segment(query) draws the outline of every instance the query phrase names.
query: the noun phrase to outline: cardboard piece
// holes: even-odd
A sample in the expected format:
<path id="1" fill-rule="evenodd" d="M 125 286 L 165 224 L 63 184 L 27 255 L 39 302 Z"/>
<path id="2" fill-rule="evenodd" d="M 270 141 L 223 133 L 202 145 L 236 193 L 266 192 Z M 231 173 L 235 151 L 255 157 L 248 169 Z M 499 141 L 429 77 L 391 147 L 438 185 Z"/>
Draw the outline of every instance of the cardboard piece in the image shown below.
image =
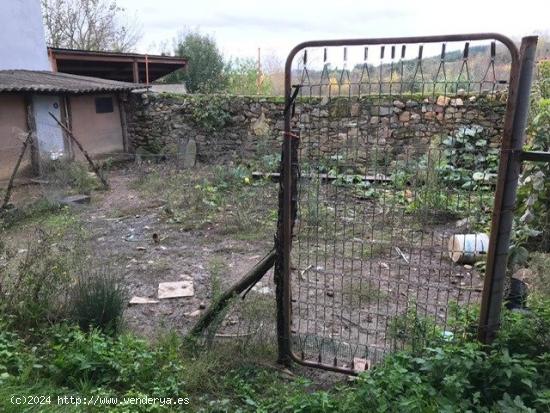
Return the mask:
<path id="1" fill-rule="evenodd" d="M 169 282 L 159 283 L 158 292 L 158 298 L 161 299 L 172 298 L 189 297 L 194 296 L 194 290 L 193 281 L 187 280 L 185 281 Z"/>

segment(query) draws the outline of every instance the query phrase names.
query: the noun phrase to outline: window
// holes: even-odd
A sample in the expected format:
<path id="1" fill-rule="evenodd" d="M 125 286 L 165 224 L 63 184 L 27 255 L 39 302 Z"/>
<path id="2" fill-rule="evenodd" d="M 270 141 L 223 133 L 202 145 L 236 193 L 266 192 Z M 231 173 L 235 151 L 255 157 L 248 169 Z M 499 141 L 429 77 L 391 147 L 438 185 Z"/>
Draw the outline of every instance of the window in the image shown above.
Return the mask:
<path id="1" fill-rule="evenodd" d="M 114 109 L 113 108 L 113 98 L 111 97 L 96 97 L 95 99 L 95 103 L 96 113 L 112 113 Z"/>

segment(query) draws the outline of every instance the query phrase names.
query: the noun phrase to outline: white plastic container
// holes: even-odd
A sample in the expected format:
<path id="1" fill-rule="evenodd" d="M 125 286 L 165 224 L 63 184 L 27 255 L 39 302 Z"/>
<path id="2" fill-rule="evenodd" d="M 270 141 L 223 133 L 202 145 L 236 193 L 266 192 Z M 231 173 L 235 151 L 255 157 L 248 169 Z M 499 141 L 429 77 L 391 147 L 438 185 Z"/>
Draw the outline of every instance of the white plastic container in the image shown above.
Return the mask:
<path id="1" fill-rule="evenodd" d="M 472 264 L 487 254 L 489 242 L 489 238 L 487 234 L 481 233 L 477 233 L 475 234 L 456 234 L 451 237 L 448 242 L 449 257 L 454 262 L 464 264 Z"/>

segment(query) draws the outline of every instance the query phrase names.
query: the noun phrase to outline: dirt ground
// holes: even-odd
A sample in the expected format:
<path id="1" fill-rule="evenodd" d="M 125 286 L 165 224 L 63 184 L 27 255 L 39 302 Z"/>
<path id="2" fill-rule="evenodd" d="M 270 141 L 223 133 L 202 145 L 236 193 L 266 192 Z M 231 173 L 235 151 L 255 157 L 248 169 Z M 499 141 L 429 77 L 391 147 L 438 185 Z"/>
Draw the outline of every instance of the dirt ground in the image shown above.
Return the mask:
<path id="1" fill-rule="evenodd" d="M 71 207 L 85 229 L 94 266 L 113 269 L 121 278 L 130 299 L 135 296 L 159 301 L 159 303 L 127 305 L 123 321 L 128 329 L 153 340 L 165 331 L 185 335 L 208 306 L 213 296 L 237 281 L 272 248 L 275 231 L 278 184 L 268 181 L 246 183 L 237 189 L 218 190 L 215 185 L 223 187 L 225 182 L 201 179 L 212 173 L 209 168 L 199 168 L 181 181 L 173 181 L 174 171 L 130 164 L 111 171 L 109 175 L 110 191 L 92 191 L 90 204 Z M 454 220 L 444 223 L 419 225 L 415 216 L 408 216 L 399 208 L 385 213 L 380 201 L 343 196 L 343 190 L 327 184 L 318 202 L 311 207 L 308 199 L 302 199 L 293 251 L 293 348 L 296 354 L 313 361 L 321 354 L 324 362 L 338 358 L 337 364 L 349 368 L 349 359 L 366 357 L 377 363 L 387 351 L 400 346 L 395 336 L 390 338 L 391 323 L 412 308 L 444 327 L 451 302 L 462 304 L 478 300 L 481 283 L 479 273 L 471 267 L 457 266 L 445 258 L 447 238 L 459 231 Z M 261 339 L 275 345 L 274 286 L 271 270 L 240 305 L 234 306 L 214 332 L 216 340 L 244 339 Z M 159 282 L 193 281 L 194 295 L 190 297 L 157 299 Z M 48 187 L 18 187 L 13 198 L 14 205 L 43 195 Z M 21 246 L 31 225 L 12 228 L 6 235 Z M 328 373 L 310 370 L 306 374 L 322 384 L 341 379 Z M 340 204 L 334 202 L 334 194 L 339 191 Z M 181 198 L 173 198 L 187 192 L 194 194 Z M 189 180 L 189 187 L 178 187 Z"/>
<path id="2" fill-rule="evenodd" d="M 131 167 L 112 170 L 109 176 L 110 191 L 93 191 L 90 204 L 72 207 L 87 232 L 94 263 L 115 270 L 121 276 L 126 287 L 129 299 L 134 296 L 158 300 L 157 304 L 129 305 L 125 312 L 125 325 L 137 333 L 153 339 L 160 332 L 172 331 L 185 334 L 208 305 L 212 296 L 212 271 L 219 279 L 219 288 L 223 289 L 235 282 L 272 248 L 272 237 L 255 237 L 251 240 L 237 239 L 224 231 L 224 222 L 206 222 L 196 229 L 190 229 L 166 219 L 165 207 L 166 203 L 161 194 L 153 197 L 131 187 L 136 178 L 136 170 Z M 191 279 L 194 285 L 194 296 L 159 300 L 157 296 L 158 283 L 187 280 Z M 26 186 L 17 188 L 12 199 L 14 204 L 38 197 L 45 188 Z M 6 236 L 23 247 L 30 226 L 12 228 Z M 267 233 L 274 233 L 274 227 L 265 229 Z M 153 241 L 154 234 L 158 235 L 159 243 Z M 264 283 L 269 285 L 271 277 L 266 277 Z M 273 183 L 272 187 L 274 196 L 277 190 Z"/>

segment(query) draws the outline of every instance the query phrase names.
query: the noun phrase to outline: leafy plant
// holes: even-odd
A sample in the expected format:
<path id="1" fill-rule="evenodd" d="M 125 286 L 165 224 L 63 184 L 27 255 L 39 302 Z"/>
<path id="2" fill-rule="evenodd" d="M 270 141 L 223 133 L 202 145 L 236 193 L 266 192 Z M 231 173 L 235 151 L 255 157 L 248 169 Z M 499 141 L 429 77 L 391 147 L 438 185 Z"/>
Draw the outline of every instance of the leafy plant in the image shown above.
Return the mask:
<path id="1" fill-rule="evenodd" d="M 228 108 L 229 103 L 228 98 L 217 95 L 210 95 L 206 96 L 196 97 L 195 103 L 193 106 L 191 116 L 196 125 L 209 132 L 221 130 L 224 127 L 230 122 L 231 118 Z"/>
<path id="2" fill-rule="evenodd" d="M 402 349 L 406 349 L 414 353 L 420 352 L 428 346 L 442 340 L 442 331 L 435 324 L 432 320 L 419 314 L 418 309 L 413 302 L 406 312 L 397 316 L 390 320 L 388 327 L 388 335 L 393 340 L 396 347 Z"/>
<path id="3" fill-rule="evenodd" d="M 518 210 L 516 215 L 514 239 L 517 244 L 530 246 L 534 249 L 544 251 L 550 251 L 550 214 L 548 207 L 550 200 L 550 163 L 524 162 L 524 168 L 520 180 L 520 184 L 518 192 Z M 528 131 L 530 136 L 526 150 L 549 152 L 550 148 L 550 98 L 542 99 L 534 105 L 535 114 L 532 119 Z"/>
<path id="4" fill-rule="evenodd" d="M 444 161 L 439 167 L 439 174 L 443 182 L 466 189 L 472 189 L 489 181 L 496 176 L 498 166 L 499 154 L 498 149 L 490 146 L 490 138 L 484 133 L 484 129 L 478 125 L 472 125 L 468 127 L 460 127 L 454 135 L 446 137 L 442 141 L 443 155 Z"/>
<path id="5" fill-rule="evenodd" d="M 0 385 L 11 376 L 17 375 L 23 370 L 25 359 L 22 349 L 23 343 L 15 333 L 9 331 L 8 326 L 4 321 L 0 320 Z"/>

